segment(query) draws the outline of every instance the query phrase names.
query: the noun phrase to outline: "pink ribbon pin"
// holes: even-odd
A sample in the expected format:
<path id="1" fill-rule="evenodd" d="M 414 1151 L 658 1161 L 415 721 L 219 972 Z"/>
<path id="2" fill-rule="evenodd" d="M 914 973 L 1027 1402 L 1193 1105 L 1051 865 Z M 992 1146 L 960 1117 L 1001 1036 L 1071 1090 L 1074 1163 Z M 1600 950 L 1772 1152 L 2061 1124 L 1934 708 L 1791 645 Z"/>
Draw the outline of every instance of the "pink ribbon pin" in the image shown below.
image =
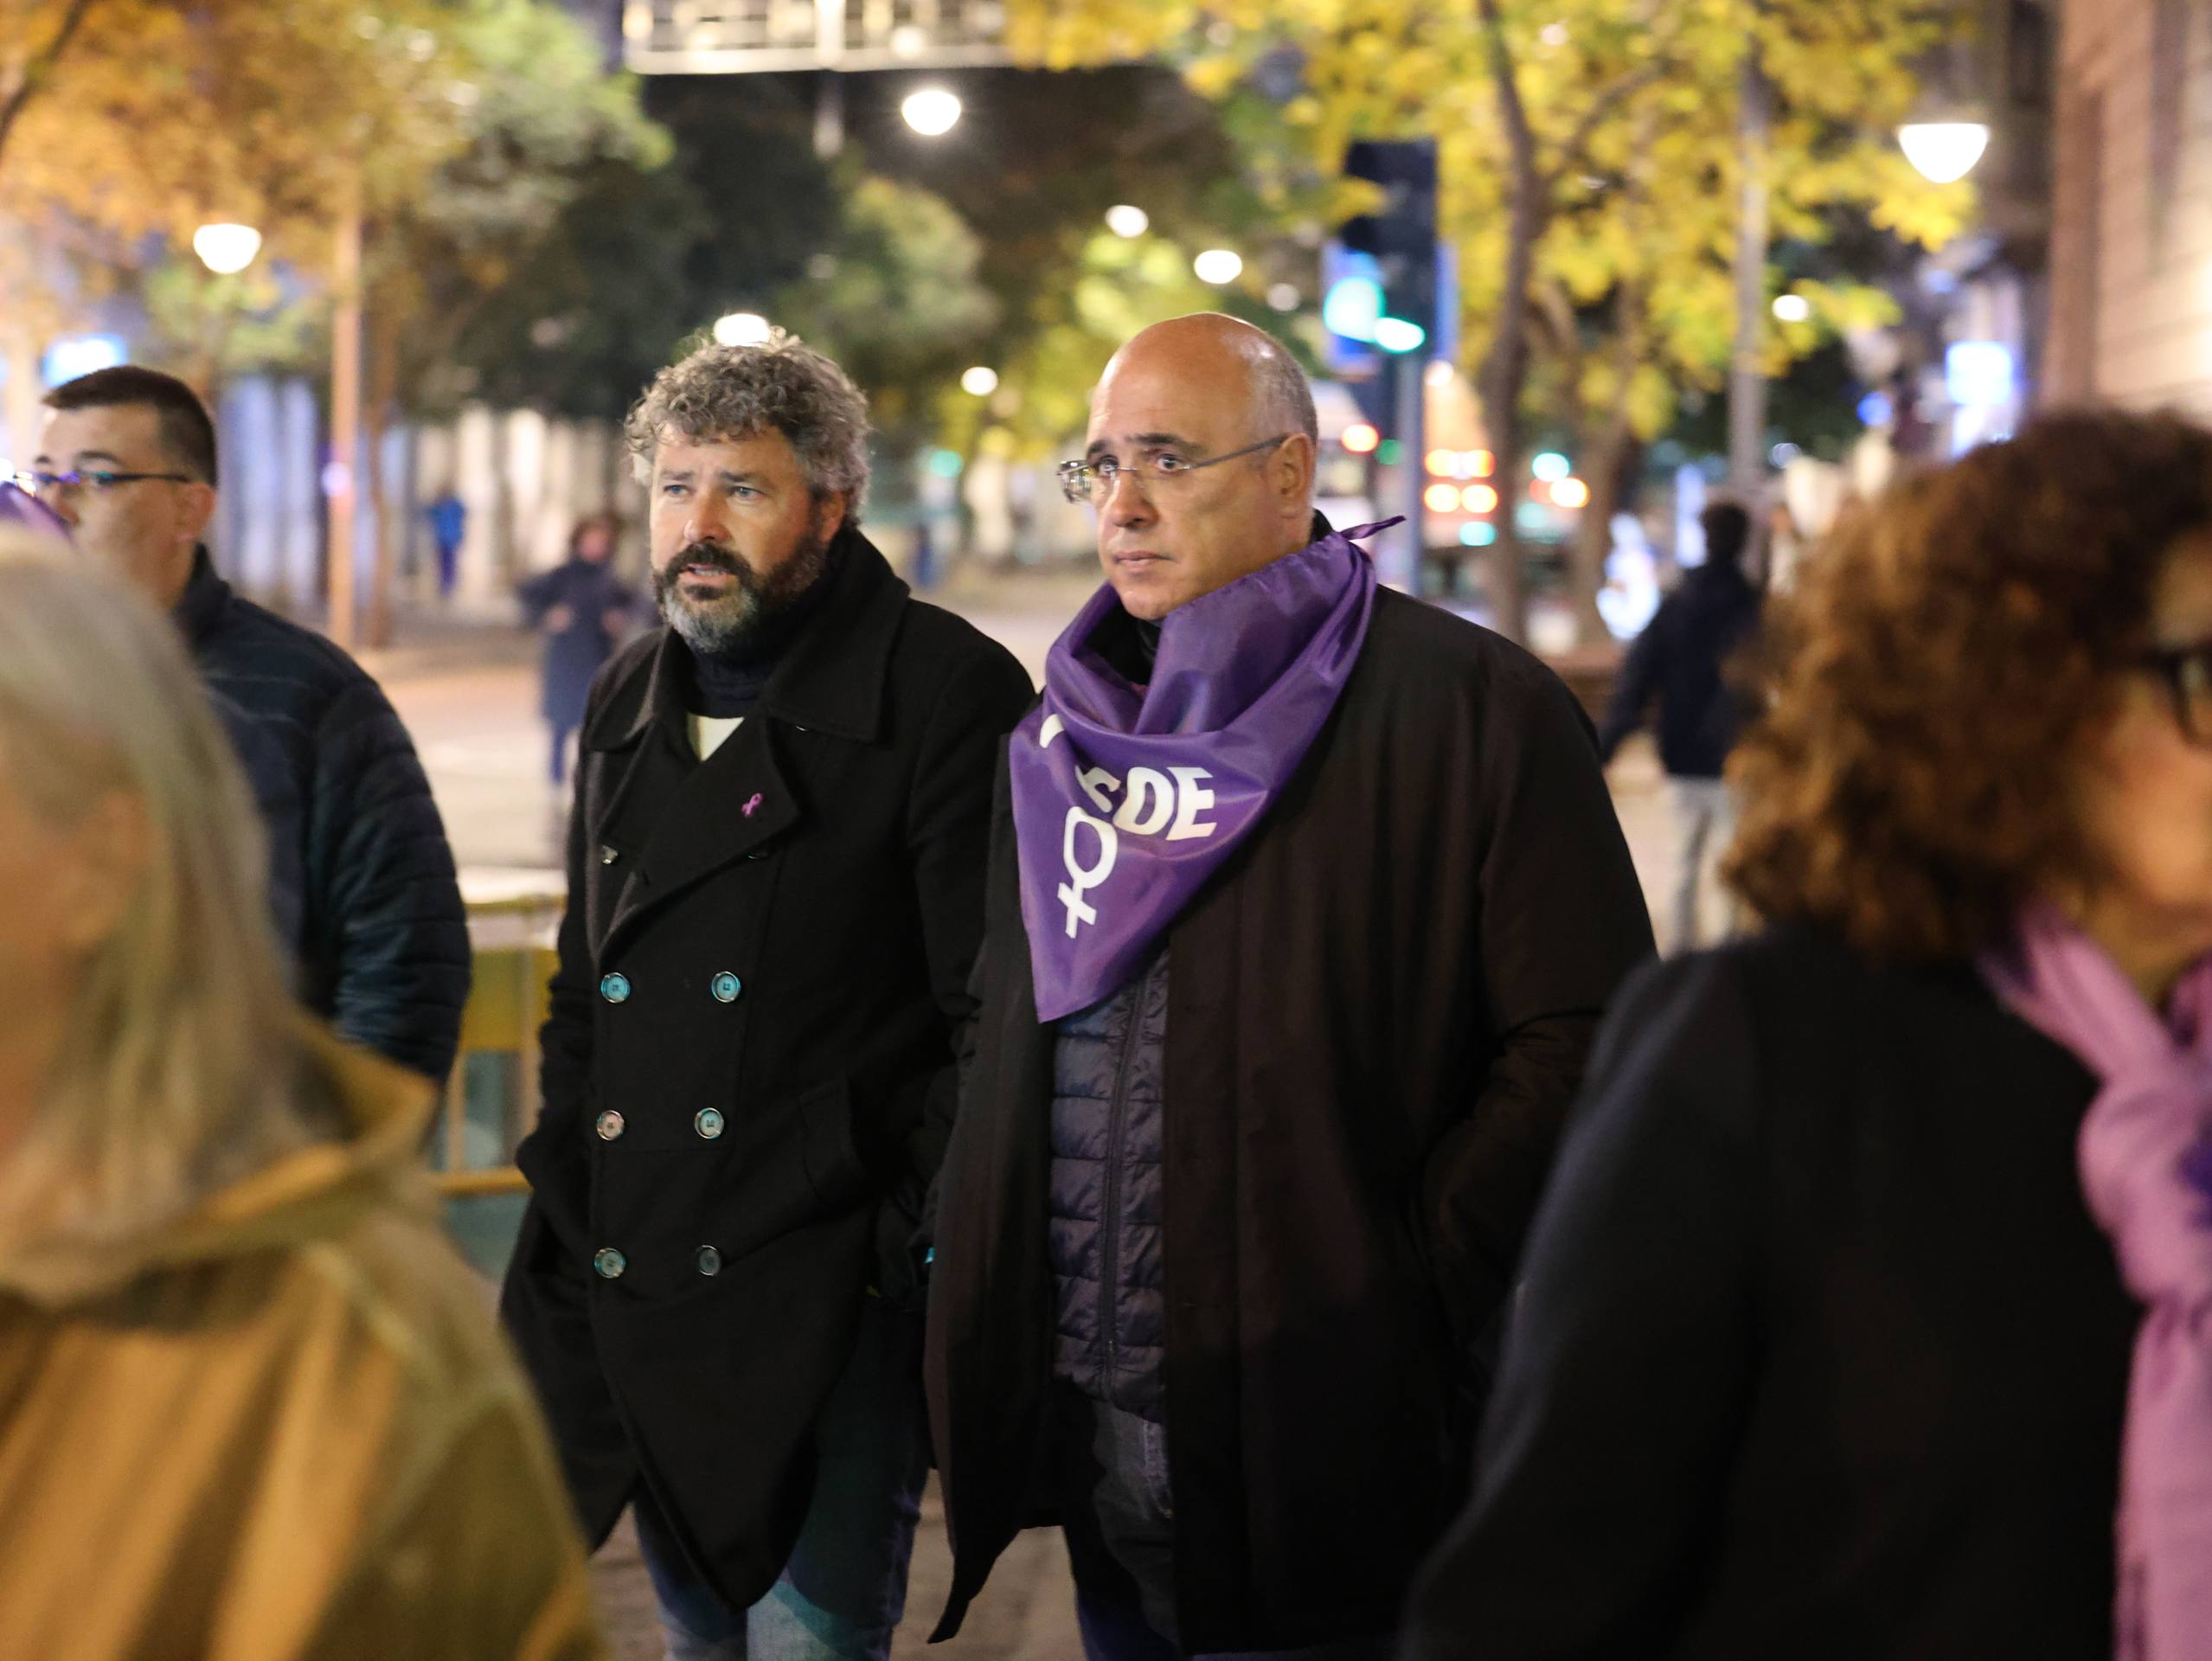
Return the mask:
<path id="1" fill-rule="evenodd" d="M 763 794 L 756 792 L 744 805 L 741 811 L 744 816 L 749 818 L 753 815 L 763 801 Z"/>

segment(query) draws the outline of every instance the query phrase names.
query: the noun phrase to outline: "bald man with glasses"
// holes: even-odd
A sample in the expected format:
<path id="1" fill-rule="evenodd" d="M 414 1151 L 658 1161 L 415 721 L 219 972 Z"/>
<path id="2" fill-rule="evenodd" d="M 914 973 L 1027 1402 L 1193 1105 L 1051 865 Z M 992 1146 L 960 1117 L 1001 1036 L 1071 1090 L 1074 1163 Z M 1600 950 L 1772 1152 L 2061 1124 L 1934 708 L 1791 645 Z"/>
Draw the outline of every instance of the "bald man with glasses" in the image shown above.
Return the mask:
<path id="1" fill-rule="evenodd" d="M 1359 529 L 1335 533 L 1312 510 L 1318 431 L 1311 393 L 1295 362 L 1262 330 L 1217 315 L 1147 329 L 1114 356 L 1093 395 L 1086 453 L 1060 471 L 1068 495 L 1094 507 L 1105 583 L 1051 650 L 1043 698 L 1013 734 L 1000 781 L 963 1090 L 935 1203 L 926 1378 L 956 1566 L 942 1636 L 950 1635 L 1014 1532 L 1050 1512 L 1066 1527 L 1087 1655 L 1117 1661 L 1258 1656 L 1380 1661 L 1416 1565 L 1457 1508 L 1520 1247 L 1604 1004 L 1652 945 L 1648 919 L 1585 715 L 1552 671 L 1497 635 L 1379 587 Z"/>

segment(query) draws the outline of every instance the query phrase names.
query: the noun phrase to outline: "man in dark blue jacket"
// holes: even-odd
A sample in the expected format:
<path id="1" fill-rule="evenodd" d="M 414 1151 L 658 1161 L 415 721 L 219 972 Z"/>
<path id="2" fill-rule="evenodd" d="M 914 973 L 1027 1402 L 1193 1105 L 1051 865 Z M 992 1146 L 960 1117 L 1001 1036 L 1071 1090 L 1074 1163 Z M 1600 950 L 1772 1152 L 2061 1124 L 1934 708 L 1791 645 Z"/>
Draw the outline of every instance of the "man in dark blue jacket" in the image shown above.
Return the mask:
<path id="1" fill-rule="evenodd" d="M 292 830 L 272 823 L 272 837 L 296 842 L 297 861 L 279 851 L 276 870 L 297 869 L 300 893 L 294 935 L 301 1000 L 347 1038 L 438 1081 L 452 1068 L 471 975 L 466 920 L 443 826 L 406 729 L 373 680 L 330 641 L 238 597 L 215 573 L 201 540 L 217 503 L 215 428 L 200 401 L 181 381 L 130 365 L 96 372 L 52 389 L 32 475 L 41 497 L 68 526 L 78 548 L 116 569 L 176 616 L 208 689 L 248 716 L 255 736 L 240 748 L 261 800 L 296 804 Z"/>
<path id="2" fill-rule="evenodd" d="M 1733 836 L 1734 808 L 1722 773 L 1742 719 L 1741 702 L 1724 677 L 1728 661 L 1746 644 L 1758 623 L 1763 596 L 1741 569 L 1752 523 L 1744 507 L 1726 501 L 1710 505 L 1701 516 L 1707 556 L 1666 600 L 1626 657 L 1600 734 L 1600 752 L 1608 763 L 1625 736 L 1640 726 L 1655 697 L 1658 707 L 1658 747 L 1677 818 L 1679 863 L 1670 950 L 1681 951 L 1698 945 L 1701 875 L 1709 846 L 1723 850 Z"/>

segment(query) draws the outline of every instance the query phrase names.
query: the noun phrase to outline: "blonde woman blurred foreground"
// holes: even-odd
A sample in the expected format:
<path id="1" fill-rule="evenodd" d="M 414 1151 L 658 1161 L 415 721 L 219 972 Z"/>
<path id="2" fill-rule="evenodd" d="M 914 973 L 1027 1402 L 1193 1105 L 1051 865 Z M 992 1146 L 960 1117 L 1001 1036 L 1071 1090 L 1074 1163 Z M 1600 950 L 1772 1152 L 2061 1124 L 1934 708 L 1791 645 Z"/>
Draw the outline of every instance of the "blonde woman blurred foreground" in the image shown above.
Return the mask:
<path id="1" fill-rule="evenodd" d="M 426 1087 L 384 1063 L 339 1048 L 289 1004 L 261 894 L 265 855 L 245 782 L 168 623 L 124 587 L 58 562 L 0 525 L 0 1657 L 57 1661 L 259 1661 L 262 1658 L 586 1658 L 597 1656 L 583 1559 L 533 1406 L 491 1324 L 487 1300 L 444 1240 L 413 1162 L 427 1109 Z"/>

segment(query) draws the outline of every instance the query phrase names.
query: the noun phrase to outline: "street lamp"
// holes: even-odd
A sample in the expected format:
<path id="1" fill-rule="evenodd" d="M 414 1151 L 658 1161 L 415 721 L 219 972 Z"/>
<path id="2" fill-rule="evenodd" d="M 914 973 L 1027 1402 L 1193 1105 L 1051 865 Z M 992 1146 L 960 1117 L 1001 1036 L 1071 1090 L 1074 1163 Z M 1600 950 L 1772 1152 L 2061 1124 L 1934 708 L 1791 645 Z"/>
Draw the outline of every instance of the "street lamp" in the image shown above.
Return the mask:
<path id="1" fill-rule="evenodd" d="M 1772 308 L 1773 315 L 1779 321 L 1794 324 L 1807 322 L 1811 315 L 1811 303 L 1804 295 L 1786 292 L 1775 298 Z"/>
<path id="2" fill-rule="evenodd" d="M 975 397 L 986 397 L 997 390 L 1000 380 L 995 370 L 987 366 L 978 365 L 971 367 L 963 373 L 960 382 L 963 390 Z"/>
<path id="3" fill-rule="evenodd" d="M 933 138 L 949 132 L 962 117 L 962 102 L 955 94 L 940 87 L 926 87 L 910 93 L 902 102 L 901 113 L 908 126 L 918 134 Z"/>
<path id="4" fill-rule="evenodd" d="M 257 256 L 263 241 L 261 234 L 253 227 L 236 222 L 215 222 L 202 226 L 194 234 L 191 243 L 196 253 L 210 272 L 219 275 L 234 275 L 247 269 Z"/>
<path id="5" fill-rule="evenodd" d="M 1234 282 L 1243 271 L 1243 262 L 1240 255 L 1230 250 L 1215 248 L 1201 252 L 1193 261 L 1194 273 L 1202 281 L 1214 285 L 1224 285 Z"/>
<path id="6" fill-rule="evenodd" d="M 1948 184 L 1964 178 L 1980 160 L 1990 141 L 1991 131 L 1986 124 L 1972 120 L 1910 123 L 1899 129 L 1898 140 L 1907 159 L 1924 177 L 1937 184 Z"/>
<path id="7" fill-rule="evenodd" d="M 1143 208 L 1131 204 L 1119 204 L 1109 208 L 1105 215 L 1106 226 L 1115 234 L 1125 239 L 1132 239 L 1143 235 L 1149 228 L 1149 216 Z"/>

